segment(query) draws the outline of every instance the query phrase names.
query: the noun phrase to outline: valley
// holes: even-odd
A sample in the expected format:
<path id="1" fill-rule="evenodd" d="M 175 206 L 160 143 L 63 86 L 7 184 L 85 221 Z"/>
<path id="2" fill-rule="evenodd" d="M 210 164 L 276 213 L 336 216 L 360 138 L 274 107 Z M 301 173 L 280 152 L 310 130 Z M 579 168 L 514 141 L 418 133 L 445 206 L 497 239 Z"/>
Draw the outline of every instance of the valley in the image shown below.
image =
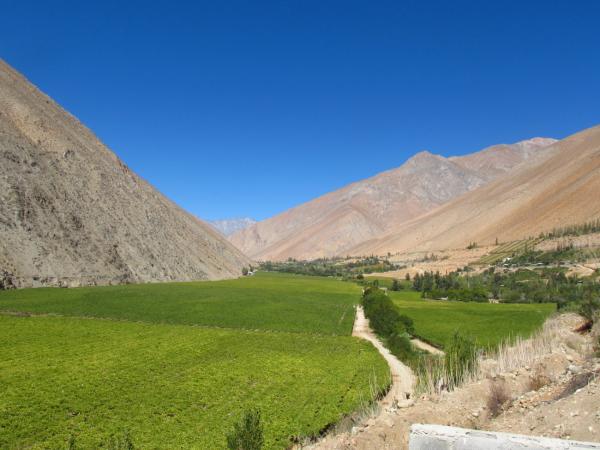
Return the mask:
<path id="1" fill-rule="evenodd" d="M 138 175 L 82 123 L 5 62 L 0 59 L 0 449 L 231 449 L 407 449 L 410 425 L 419 422 L 600 441 L 600 416 L 591 414 L 600 392 L 600 124 L 559 139 L 525 136 L 468 153 L 465 147 L 443 155 L 424 150 L 413 154 L 388 152 L 390 170 L 368 170 L 364 161 L 346 156 L 330 162 L 328 174 L 357 168 L 330 192 L 321 189 L 316 171 L 278 173 L 272 165 L 296 156 L 285 146 L 264 152 L 244 148 L 253 127 L 229 123 L 212 142 L 235 138 L 235 158 L 197 148 L 212 129 L 209 117 L 234 113 L 223 104 L 193 122 L 175 124 L 196 136 L 180 138 L 189 152 L 183 167 L 171 172 L 168 182 L 160 176 L 172 160 L 166 157 L 154 173 L 169 197 Z M 220 195 L 228 190 L 236 216 L 207 222 L 179 204 L 212 210 L 210 217 L 226 217 Z M 149 137 L 137 162 L 138 168 L 157 144 Z M 143 123 L 144 133 L 163 131 L 162 124 Z M 278 142 L 275 120 L 264 135 Z M 270 195 L 286 208 L 262 205 Z M 463 142 L 489 142 L 490 133 L 469 140 Z M 251 185 L 236 182 L 246 175 Z M 166 149 L 179 148 L 168 139 Z"/>

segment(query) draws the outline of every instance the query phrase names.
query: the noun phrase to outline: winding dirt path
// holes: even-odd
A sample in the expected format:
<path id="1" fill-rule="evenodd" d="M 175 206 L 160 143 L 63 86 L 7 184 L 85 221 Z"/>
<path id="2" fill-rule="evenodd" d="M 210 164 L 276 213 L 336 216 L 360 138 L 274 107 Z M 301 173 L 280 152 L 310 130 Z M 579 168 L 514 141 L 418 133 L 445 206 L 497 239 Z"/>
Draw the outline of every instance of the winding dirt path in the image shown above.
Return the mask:
<path id="1" fill-rule="evenodd" d="M 389 365 L 392 379 L 392 385 L 386 396 L 381 400 L 380 405 L 384 410 L 400 407 L 407 406 L 412 403 L 413 386 L 415 379 L 411 369 L 396 358 L 381 342 L 370 328 L 368 319 L 365 316 L 362 306 L 358 305 L 356 309 L 356 315 L 352 335 L 366 340 L 372 343 Z"/>

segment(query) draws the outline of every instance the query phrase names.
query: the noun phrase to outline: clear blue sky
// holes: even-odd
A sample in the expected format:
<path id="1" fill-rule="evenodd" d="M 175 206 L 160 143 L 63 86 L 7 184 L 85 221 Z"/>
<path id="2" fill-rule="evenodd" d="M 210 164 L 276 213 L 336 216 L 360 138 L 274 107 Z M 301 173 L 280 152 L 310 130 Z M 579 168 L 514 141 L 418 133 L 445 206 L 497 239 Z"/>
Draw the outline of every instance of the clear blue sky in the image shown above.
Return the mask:
<path id="1" fill-rule="evenodd" d="M 402 164 L 411 154 L 424 149 L 446 155 L 468 153 L 492 144 L 540 136 L 562 137 L 600 122 L 600 1 L 340 1 L 315 0 L 281 1 L 119 1 L 54 1 L 0 0 L 0 56 L 90 127 L 130 167 L 186 209 L 206 219 L 246 215 L 262 219 L 344 185 Z"/>

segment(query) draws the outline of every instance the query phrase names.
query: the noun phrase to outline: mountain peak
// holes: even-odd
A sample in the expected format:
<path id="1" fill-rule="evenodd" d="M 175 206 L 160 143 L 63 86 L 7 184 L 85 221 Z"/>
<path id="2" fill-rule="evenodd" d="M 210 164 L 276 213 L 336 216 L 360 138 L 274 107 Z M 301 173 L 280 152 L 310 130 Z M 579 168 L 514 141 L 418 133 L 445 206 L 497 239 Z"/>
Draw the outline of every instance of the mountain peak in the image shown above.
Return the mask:
<path id="1" fill-rule="evenodd" d="M 545 137 L 535 137 L 528 139 L 517 142 L 516 144 L 539 146 L 541 147 L 550 145 L 558 141 L 557 139 Z"/>
<path id="2" fill-rule="evenodd" d="M 412 156 L 409 160 L 416 160 L 429 158 L 434 157 L 439 157 L 439 156 L 434 154 L 427 150 L 423 150 L 419 152 L 418 152 Z"/>

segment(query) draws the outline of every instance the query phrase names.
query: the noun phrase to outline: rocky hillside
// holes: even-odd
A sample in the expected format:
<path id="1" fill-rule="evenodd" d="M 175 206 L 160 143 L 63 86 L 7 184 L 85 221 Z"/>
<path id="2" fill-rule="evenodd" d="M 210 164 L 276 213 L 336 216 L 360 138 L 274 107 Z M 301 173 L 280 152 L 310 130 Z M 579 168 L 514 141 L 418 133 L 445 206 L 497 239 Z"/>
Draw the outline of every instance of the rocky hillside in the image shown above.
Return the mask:
<path id="1" fill-rule="evenodd" d="M 600 125 L 578 133 L 547 147 L 546 156 L 519 168 L 489 184 L 466 194 L 421 217 L 395 227 L 392 231 L 352 248 L 352 254 L 381 254 L 401 252 L 417 248 L 422 251 L 464 247 L 470 242 L 481 244 L 493 244 L 497 238 L 502 242 L 534 236 L 557 227 L 586 222 L 600 217 Z"/>
<path id="2" fill-rule="evenodd" d="M 358 182 L 299 206 L 233 234 L 230 239 L 239 248 L 250 256 L 260 260 L 282 260 L 291 257 L 299 259 L 311 259 L 319 257 L 350 254 L 356 245 L 392 230 L 398 225 L 432 210 L 465 193 L 485 185 L 494 179 L 531 160 L 534 154 L 540 159 L 547 147 L 555 141 L 551 139 L 537 138 L 510 145 L 497 145 L 468 156 L 447 158 L 427 152 L 418 153 L 400 167 Z"/>
<path id="3" fill-rule="evenodd" d="M 208 223 L 211 225 L 224 235 L 229 236 L 236 232 L 247 228 L 255 224 L 257 221 L 251 218 L 246 217 L 244 218 L 236 218 L 226 219 L 211 221 Z"/>
<path id="4" fill-rule="evenodd" d="M 98 284 L 171 280 L 196 280 L 235 277 L 241 274 L 242 266 L 248 262 L 247 258 L 213 229 L 184 211 L 135 174 L 85 127 L 0 59 L 0 285 L 11 286 Z"/>

